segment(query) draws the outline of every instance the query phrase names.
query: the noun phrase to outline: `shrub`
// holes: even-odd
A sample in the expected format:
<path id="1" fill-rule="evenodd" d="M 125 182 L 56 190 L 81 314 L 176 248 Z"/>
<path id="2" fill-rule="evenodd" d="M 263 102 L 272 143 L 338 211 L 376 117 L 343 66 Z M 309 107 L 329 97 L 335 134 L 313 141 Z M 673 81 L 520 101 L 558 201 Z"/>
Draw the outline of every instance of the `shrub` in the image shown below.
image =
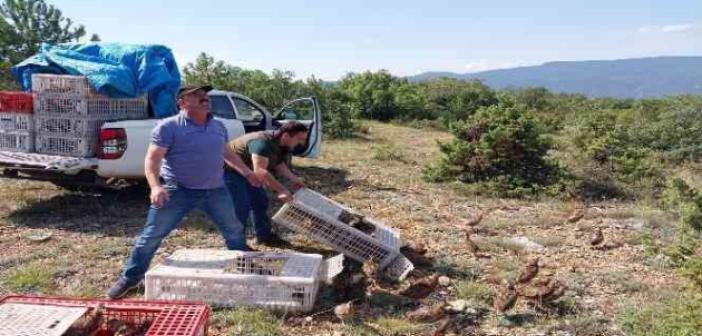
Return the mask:
<path id="1" fill-rule="evenodd" d="M 619 324 L 626 333 L 631 336 L 691 336 L 702 335 L 702 299 L 699 294 L 691 293 L 685 293 L 688 295 L 681 295 L 672 297 L 662 300 L 651 300 L 652 303 L 643 306 L 639 305 L 633 305 L 628 307 L 623 310 L 618 319 Z"/>
<path id="2" fill-rule="evenodd" d="M 517 196 L 536 192 L 553 183 L 559 172 L 558 167 L 546 157 L 551 145 L 549 141 L 543 137 L 537 124 L 533 118 L 512 107 L 490 106 L 479 110 L 465 122 L 456 122 L 450 127 L 455 138 L 452 142 L 439 144 L 443 155 L 438 165 L 428 168 L 425 172 L 425 177 L 431 181 L 443 181 L 456 180 L 467 183 L 481 183 L 488 189 L 506 196 Z"/>

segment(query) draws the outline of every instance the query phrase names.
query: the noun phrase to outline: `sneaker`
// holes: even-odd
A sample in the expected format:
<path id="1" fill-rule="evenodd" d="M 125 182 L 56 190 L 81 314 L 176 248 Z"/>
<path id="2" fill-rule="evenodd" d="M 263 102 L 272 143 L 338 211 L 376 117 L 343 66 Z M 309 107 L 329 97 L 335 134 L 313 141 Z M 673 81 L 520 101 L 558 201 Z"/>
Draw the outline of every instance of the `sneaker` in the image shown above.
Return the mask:
<path id="1" fill-rule="evenodd" d="M 129 292 L 134 289 L 137 288 L 141 281 L 132 281 L 127 279 L 123 277 L 119 277 L 121 278 L 108 290 L 107 295 L 108 298 L 113 300 L 115 299 L 119 299 L 125 296 Z"/>
<path id="2" fill-rule="evenodd" d="M 290 244 L 275 234 L 272 234 L 264 237 L 257 237 L 255 241 L 257 243 L 255 244 L 270 246 L 274 247 L 277 246 L 286 246 Z"/>

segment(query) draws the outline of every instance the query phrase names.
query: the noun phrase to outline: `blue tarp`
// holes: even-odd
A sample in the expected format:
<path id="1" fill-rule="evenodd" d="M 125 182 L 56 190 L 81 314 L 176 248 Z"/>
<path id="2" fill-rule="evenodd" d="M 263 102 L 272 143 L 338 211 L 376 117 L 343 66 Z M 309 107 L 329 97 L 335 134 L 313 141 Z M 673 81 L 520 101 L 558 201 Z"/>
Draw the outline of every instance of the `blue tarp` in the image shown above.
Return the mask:
<path id="1" fill-rule="evenodd" d="M 176 113 L 175 97 L 181 82 L 178 68 L 170 49 L 160 45 L 138 45 L 107 43 L 89 43 L 87 44 L 62 44 L 56 45 L 42 44 L 40 52 L 12 68 L 13 73 L 25 91 L 31 91 L 31 74 L 36 73 L 46 73 L 80 75 L 86 76 L 90 83 L 99 93 L 116 98 L 138 97 L 147 93 L 155 117 L 165 117 Z"/>

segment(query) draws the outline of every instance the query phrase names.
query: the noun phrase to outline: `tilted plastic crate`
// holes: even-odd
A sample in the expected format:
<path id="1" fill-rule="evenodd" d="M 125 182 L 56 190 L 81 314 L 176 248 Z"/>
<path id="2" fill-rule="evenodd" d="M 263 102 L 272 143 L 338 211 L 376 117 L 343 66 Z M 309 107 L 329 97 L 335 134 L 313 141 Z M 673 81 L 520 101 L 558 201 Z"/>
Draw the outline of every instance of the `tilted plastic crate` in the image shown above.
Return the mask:
<path id="1" fill-rule="evenodd" d="M 34 144 L 37 153 L 55 155 L 78 157 L 94 157 L 97 145 L 97 134 L 86 137 L 66 136 L 51 134 L 36 133 Z"/>
<path id="2" fill-rule="evenodd" d="M 92 316 L 96 316 L 95 312 L 99 305 L 101 311 L 93 332 L 87 332 L 82 335 L 111 336 L 110 327 L 112 320 L 121 324 L 144 325 L 149 329 L 138 335 L 155 336 L 207 336 L 208 322 L 210 310 L 206 304 L 199 303 L 131 300 L 111 300 L 26 296 L 7 296 L 0 298 L 0 336 L 46 336 L 61 335 L 74 322 L 79 318 L 86 318 Z"/>
<path id="3" fill-rule="evenodd" d="M 308 189 L 300 189 L 295 193 L 293 201 L 285 204 L 273 217 L 275 223 L 316 240 L 360 262 L 372 259 L 379 263 L 380 268 L 384 269 L 393 264 L 397 258 L 401 256 L 399 249 L 400 245 L 400 238 L 398 232 L 370 218 L 359 215 L 354 211 L 320 194 Z M 401 281 L 414 267 L 400 259 L 393 271 L 385 275 Z M 342 221 L 344 216 L 350 216 L 362 219 L 363 230 Z"/>
<path id="4" fill-rule="evenodd" d="M 8 151 L 29 152 L 34 151 L 34 133 L 31 131 L 8 131 L 0 130 L 0 150 Z"/>
<path id="5" fill-rule="evenodd" d="M 321 255 L 295 253 L 249 252 L 201 249 L 177 250 L 165 262 L 148 271 L 145 277 L 146 299 L 204 301 L 216 306 L 230 307 L 235 306 L 254 306 L 287 311 L 308 311 L 312 309 L 316 298 L 319 283 L 318 278 L 322 261 Z"/>

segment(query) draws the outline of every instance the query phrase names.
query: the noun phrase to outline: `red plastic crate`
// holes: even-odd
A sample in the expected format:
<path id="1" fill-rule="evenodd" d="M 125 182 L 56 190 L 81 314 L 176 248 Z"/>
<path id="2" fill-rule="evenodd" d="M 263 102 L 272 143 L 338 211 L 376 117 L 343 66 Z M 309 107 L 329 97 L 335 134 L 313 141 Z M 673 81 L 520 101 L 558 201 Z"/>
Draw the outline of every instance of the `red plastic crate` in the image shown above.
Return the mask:
<path id="1" fill-rule="evenodd" d="M 33 113 L 33 96 L 31 93 L 8 91 L 0 91 L 0 112 Z"/>
<path id="2" fill-rule="evenodd" d="M 0 305 L 7 303 L 17 303 L 71 307 L 88 307 L 93 308 L 100 304 L 104 306 L 105 312 L 102 324 L 95 335 L 102 336 L 109 336 L 106 320 L 115 319 L 125 322 L 135 323 L 152 322 L 145 336 L 202 336 L 207 335 L 208 322 L 211 310 L 208 305 L 203 303 L 183 302 L 178 301 L 110 300 L 76 298 L 46 297 L 20 295 L 0 297 Z"/>

